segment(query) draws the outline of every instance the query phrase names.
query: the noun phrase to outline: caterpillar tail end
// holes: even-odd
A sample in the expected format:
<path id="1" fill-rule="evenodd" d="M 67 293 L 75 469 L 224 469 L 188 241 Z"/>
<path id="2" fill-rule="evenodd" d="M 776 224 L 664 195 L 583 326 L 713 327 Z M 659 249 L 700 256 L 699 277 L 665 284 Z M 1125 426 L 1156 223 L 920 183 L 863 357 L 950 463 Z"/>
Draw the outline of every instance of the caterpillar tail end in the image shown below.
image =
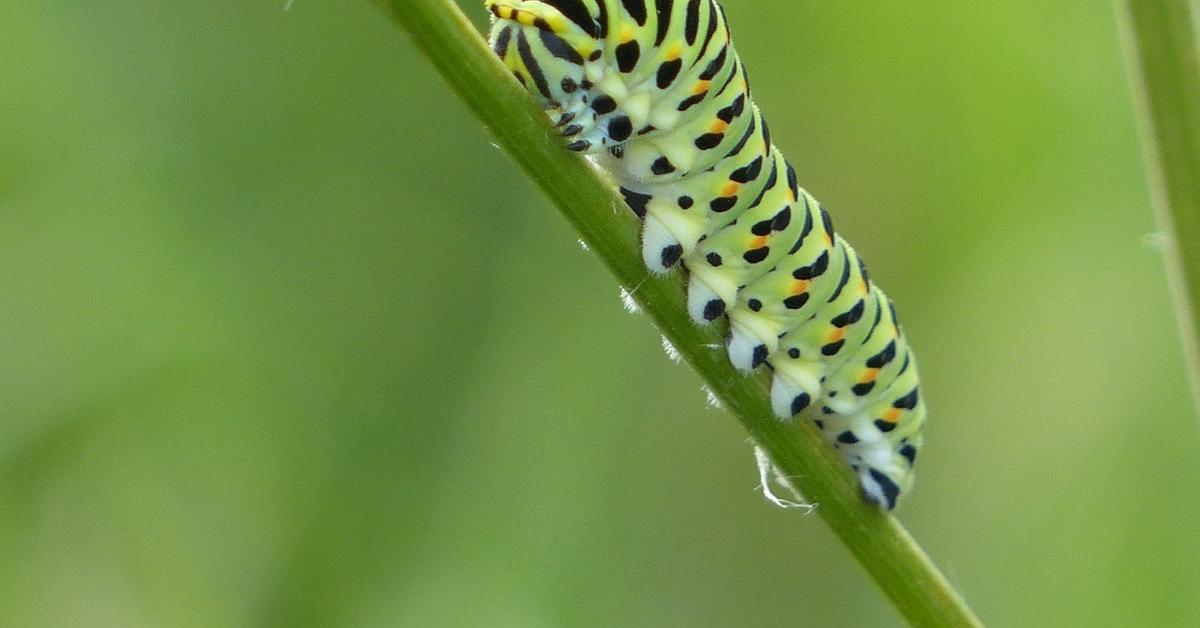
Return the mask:
<path id="1" fill-rule="evenodd" d="M 911 491 L 914 481 L 914 474 L 902 457 L 897 453 L 892 453 L 892 461 L 885 465 L 866 465 L 858 468 L 858 476 L 863 497 L 868 501 L 888 511 L 894 510 L 900 499 Z"/>

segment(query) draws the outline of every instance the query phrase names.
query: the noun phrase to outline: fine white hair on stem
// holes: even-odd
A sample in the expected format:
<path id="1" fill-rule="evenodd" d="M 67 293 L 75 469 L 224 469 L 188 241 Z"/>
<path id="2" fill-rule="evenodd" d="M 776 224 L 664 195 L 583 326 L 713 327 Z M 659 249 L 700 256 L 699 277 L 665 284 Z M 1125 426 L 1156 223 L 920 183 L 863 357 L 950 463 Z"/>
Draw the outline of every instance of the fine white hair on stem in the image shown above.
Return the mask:
<path id="1" fill-rule="evenodd" d="M 620 296 L 624 309 L 631 314 L 640 314 L 642 310 L 640 306 L 634 298 L 631 292 L 622 287 L 620 289 Z"/>
<path id="2" fill-rule="evenodd" d="M 765 451 L 761 447 L 754 445 L 754 453 L 759 475 L 760 483 L 758 487 L 767 501 L 782 509 L 804 509 L 804 514 L 808 514 L 815 510 L 818 504 L 806 502 L 797 489 L 781 475 L 771 462 Z M 779 498 L 771 489 L 772 482 L 785 489 L 792 494 L 795 501 Z"/>
<path id="3" fill-rule="evenodd" d="M 661 336 L 662 347 L 669 360 L 676 364 L 680 364 L 682 359 L 680 353 L 666 336 Z"/>
<path id="4" fill-rule="evenodd" d="M 706 385 L 702 385 L 701 390 L 705 395 L 708 405 L 713 408 L 719 410 L 724 410 L 724 405 L 720 399 L 710 387 Z"/>

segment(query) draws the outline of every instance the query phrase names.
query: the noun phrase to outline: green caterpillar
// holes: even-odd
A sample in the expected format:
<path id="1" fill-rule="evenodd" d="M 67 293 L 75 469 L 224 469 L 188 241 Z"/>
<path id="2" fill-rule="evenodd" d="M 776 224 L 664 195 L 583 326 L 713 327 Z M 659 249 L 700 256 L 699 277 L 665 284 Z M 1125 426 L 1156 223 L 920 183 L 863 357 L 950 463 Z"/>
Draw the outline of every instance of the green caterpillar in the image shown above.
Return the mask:
<path id="1" fill-rule="evenodd" d="M 773 371 L 771 405 L 782 420 L 803 414 L 815 423 L 857 472 L 865 498 L 890 510 L 910 488 L 925 415 L 915 361 L 898 323 L 892 302 L 870 281 L 859 255 L 835 232 L 829 215 L 809 193 L 798 186 L 796 173 L 771 141 L 767 124 L 752 100 L 743 65 L 733 47 L 723 8 L 713 0 L 485 0 L 495 20 L 489 37 L 494 51 L 549 112 L 574 151 L 586 152 L 615 178 L 628 206 L 643 220 L 642 254 L 649 269 L 660 274 L 680 264 L 688 274 L 688 310 L 697 323 L 728 319 L 728 357 L 737 368 L 748 372 L 764 364 Z"/>

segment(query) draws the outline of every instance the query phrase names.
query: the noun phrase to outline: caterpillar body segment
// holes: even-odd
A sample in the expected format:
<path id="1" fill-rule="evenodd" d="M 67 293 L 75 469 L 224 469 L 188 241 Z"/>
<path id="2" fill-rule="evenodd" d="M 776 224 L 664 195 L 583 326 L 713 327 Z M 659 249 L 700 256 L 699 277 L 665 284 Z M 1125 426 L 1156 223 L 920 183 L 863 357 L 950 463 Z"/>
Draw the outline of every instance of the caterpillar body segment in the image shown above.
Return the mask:
<path id="1" fill-rule="evenodd" d="M 771 407 L 782 420 L 802 416 L 814 423 L 857 472 L 865 498 L 890 510 L 910 488 L 925 415 L 915 361 L 889 298 L 871 282 L 859 254 L 835 232 L 831 217 L 814 197 L 799 186 L 795 170 L 772 143 L 768 124 L 751 98 L 745 70 L 732 44 L 723 8 L 714 0 L 485 0 L 493 19 L 491 46 L 515 76 L 547 110 L 572 150 L 584 152 L 613 176 L 627 205 L 643 221 L 642 252 L 647 268 L 660 273 L 681 266 L 688 275 L 688 313 L 699 325 L 725 318 L 729 326 L 727 349 L 733 366 L 747 372 L 764 367 L 772 371 Z"/>

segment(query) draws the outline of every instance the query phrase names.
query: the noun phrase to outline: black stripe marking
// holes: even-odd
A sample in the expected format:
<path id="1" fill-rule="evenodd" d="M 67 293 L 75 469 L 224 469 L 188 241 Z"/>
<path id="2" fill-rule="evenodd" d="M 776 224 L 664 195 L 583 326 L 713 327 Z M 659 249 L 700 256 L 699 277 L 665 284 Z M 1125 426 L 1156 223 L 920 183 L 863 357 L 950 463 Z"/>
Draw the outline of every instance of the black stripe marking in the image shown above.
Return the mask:
<path id="1" fill-rule="evenodd" d="M 805 223 L 801 233 L 789 253 L 789 255 L 798 251 L 803 245 L 808 236 L 811 232 L 813 228 L 813 224 L 812 212 L 808 210 L 807 201 L 806 202 L 806 207 L 804 211 L 805 217 Z M 827 252 L 825 252 L 826 263 L 827 265 L 828 259 Z"/>
<path id="2" fill-rule="evenodd" d="M 647 19 L 646 7 L 643 0 L 622 0 L 622 3 L 629 15 L 636 21 L 639 26 L 644 26 Z"/>
<path id="3" fill-rule="evenodd" d="M 652 199 L 651 195 L 636 192 L 620 186 L 619 190 L 623 197 L 626 203 L 638 218 L 643 218 L 646 214 L 648 202 Z"/>
<path id="4" fill-rule="evenodd" d="M 662 63 L 659 67 L 656 78 L 656 84 L 659 89 L 666 89 L 675 81 L 682 67 L 682 59 L 675 59 Z"/>
<path id="5" fill-rule="evenodd" d="M 751 121 L 746 130 L 738 142 L 731 151 L 725 157 L 731 157 L 741 152 L 756 130 L 757 120 L 757 116 L 752 116 Z"/>
<path id="6" fill-rule="evenodd" d="M 836 316 L 831 320 L 831 324 L 839 328 L 843 328 L 856 323 L 860 320 L 865 310 L 864 300 L 860 299 L 850 309 Z"/>
<path id="7" fill-rule="evenodd" d="M 755 200 L 750 206 L 752 208 L 757 207 L 763 200 L 767 192 L 774 188 L 778 180 L 778 170 L 776 162 L 772 161 L 772 170 L 763 188 L 760 192 Z"/>
<path id="8" fill-rule="evenodd" d="M 699 21 L 699 12 L 700 0 L 689 0 L 686 10 L 685 23 L 685 38 L 688 45 L 694 45 L 698 33 Z"/>
<path id="9" fill-rule="evenodd" d="M 772 228 L 774 231 L 781 232 L 785 230 L 790 225 L 791 219 L 791 207 L 789 206 L 784 208 L 779 212 L 778 212 L 772 220 Z"/>
<path id="10" fill-rule="evenodd" d="M 496 55 L 503 59 L 506 55 L 511 39 L 513 28 L 506 28 L 501 30 L 493 44 L 493 50 Z"/>
<path id="11" fill-rule="evenodd" d="M 708 20 L 705 39 L 702 45 L 697 59 L 703 58 L 712 40 L 716 30 L 718 21 L 716 8 L 711 0 L 708 1 L 709 9 Z"/>
<path id="12" fill-rule="evenodd" d="M 566 17 L 577 25 L 589 35 L 595 38 L 601 37 L 600 30 L 582 0 L 542 0 L 547 4 L 555 8 Z"/>
<path id="13" fill-rule="evenodd" d="M 871 340 L 878 326 L 882 319 L 882 307 L 878 300 L 876 300 L 876 312 L 874 320 L 866 336 L 863 341 L 864 344 Z"/>
<path id="14" fill-rule="evenodd" d="M 734 171 L 729 177 L 731 181 L 744 184 L 749 182 L 757 178 L 761 172 L 763 160 L 762 156 L 758 156 L 754 161 L 747 165 Z"/>
<path id="15" fill-rule="evenodd" d="M 728 124 L 732 122 L 744 109 L 744 95 L 740 95 L 731 103 L 717 112 L 717 117 Z"/>
<path id="16" fill-rule="evenodd" d="M 901 375 L 908 369 L 911 363 L 911 352 L 906 352 L 905 359 L 899 371 L 898 370 L 896 376 L 897 378 Z"/>
<path id="17" fill-rule="evenodd" d="M 748 251 L 743 254 L 743 258 L 749 263 L 754 264 L 760 263 L 768 257 L 770 249 L 767 245 L 759 248 Z"/>
<path id="18" fill-rule="evenodd" d="M 876 383 L 874 380 L 868 382 L 855 384 L 852 388 L 852 392 L 857 396 L 863 396 L 870 392 L 875 387 Z"/>
<path id="19" fill-rule="evenodd" d="M 694 142 L 695 146 L 702 150 L 709 150 L 718 147 L 725 137 L 723 133 L 706 133 L 697 138 Z"/>
<path id="20" fill-rule="evenodd" d="M 738 63 L 734 65 L 733 69 L 726 78 L 717 92 L 718 95 L 723 94 L 732 84 L 734 79 L 738 74 L 738 69 L 742 66 Z"/>
<path id="21" fill-rule="evenodd" d="M 708 92 L 707 91 L 693 95 L 683 100 L 678 107 L 679 112 L 685 111 L 700 102 L 706 97 Z"/>
<path id="22" fill-rule="evenodd" d="M 795 310 L 801 309 L 809 300 L 810 296 L 808 292 L 804 292 L 797 295 L 794 295 L 784 299 L 783 303 L 788 309 Z"/>
<path id="23" fill-rule="evenodd" d="M 631 40 L 617 46 L 616 53 L 619 71 L 623 73 L 628 73 L 634 70 L 640 58 L 640 46 L 637 40 Z"/>
<path id="24" fill-rule="evenodd" d="M 794 167 L 788 162 L 787 169 L 787 177 L 789 188 L 795 198 L 799 198 L 798 178 Z"/>
<path id="25" fill-rule="evenodd" d="M 908 410 L 914 409 L 917 404 L 919 396 L 918 389 L 919 388 L 915 387 L 909 393 L 898 399 L 892 404 L 894 408 Z"/>
<path id="26" fill-rule="evenodd" d="M 751 233 L 756 236 L 766 236 L 772 231 L 773 219 L 766 219 L 753 225 L 751 229 Z"/>
<path id="27" fill-rule="evenodd" d="M 869 475 L 878 483 L 887 501 L 886 507 L 890 510 L 894 508 L 899 494 L 899 487 L 889 478 L 879 471 L 874 468 L 869 468 Z"/>
<path id="28" fill-rule="evenodd" d="M 865 365 L 869 368 L 882 368 L 894 360 L 896 353 L 896 345 L 895 340 L 891 340 L 885 348 L 878 353 L 867 360 Z"/>
<path id="29" fill-rule="evenodd" d="M 609 19 L 607 6 L 608 0 L 599 0 L 595 3 L 598 5 L 599 15 L 597 20 L 598 26 L 598 39 L 605 39 L 608 35 L 608 23 Z"/>
<path id="30" fill-rule="evenodd" d="M 710 209 L 716 213 L 722 213 L 731 209 L 735 206 L 738 198 L 736 195 L 731 197 L 720 197 L 713 199 L 710 203 Z"/>
<path id="31" fill-rule="evenodd" d="M 553 56 L 577 65 L 582 65 L 583 61 L 583 57 L 564 40 L 559 36 L 548 30 L 539 30 L 539 35 L 542 42 L 545 47 Z"/>
<path id="32" fill-rule="evenodd" d="M 673 0 L 655 0 L 657 20 L 657 30 L 655 46 L 661 45 L 664 40 L 670 25 L 670 18 L 673 5 Z"/>
<path id="33" fill-rule="evenodd" d="M 713 59 L 699 77 L 702 80 L 710 80 L 715 77 L 724 65 L 727 58 L 728 47 L 726 44 L 721 50 L 717 57 Z"/>
<path id="34" fill-rule="evenodd" d="M 551 98 L 550 90 L 544 74 L 532 53 L 531 48 L 524 30 L 521 30 L 518 35 L 518 51 L 527 70 L 541 94 L 547 99 Z"/>
<path id="35" fill-rule="evenodd" d="M 827 301 L 831 303 L 837 299 L 847 284 L 850 274 L 851 265 L 849 259 L 847 259 L 843 269 L 843 273 L 835 290 L 831 296 Z"/>
<path id="36" fill-rule="evenodd" d="M 798 280 L 809 280 L 821 275 L 828 269 L 829 259 L 829 253 L 826 249 L 812 264 L 796 269 L 793 273 L 793 277 Z"/>

